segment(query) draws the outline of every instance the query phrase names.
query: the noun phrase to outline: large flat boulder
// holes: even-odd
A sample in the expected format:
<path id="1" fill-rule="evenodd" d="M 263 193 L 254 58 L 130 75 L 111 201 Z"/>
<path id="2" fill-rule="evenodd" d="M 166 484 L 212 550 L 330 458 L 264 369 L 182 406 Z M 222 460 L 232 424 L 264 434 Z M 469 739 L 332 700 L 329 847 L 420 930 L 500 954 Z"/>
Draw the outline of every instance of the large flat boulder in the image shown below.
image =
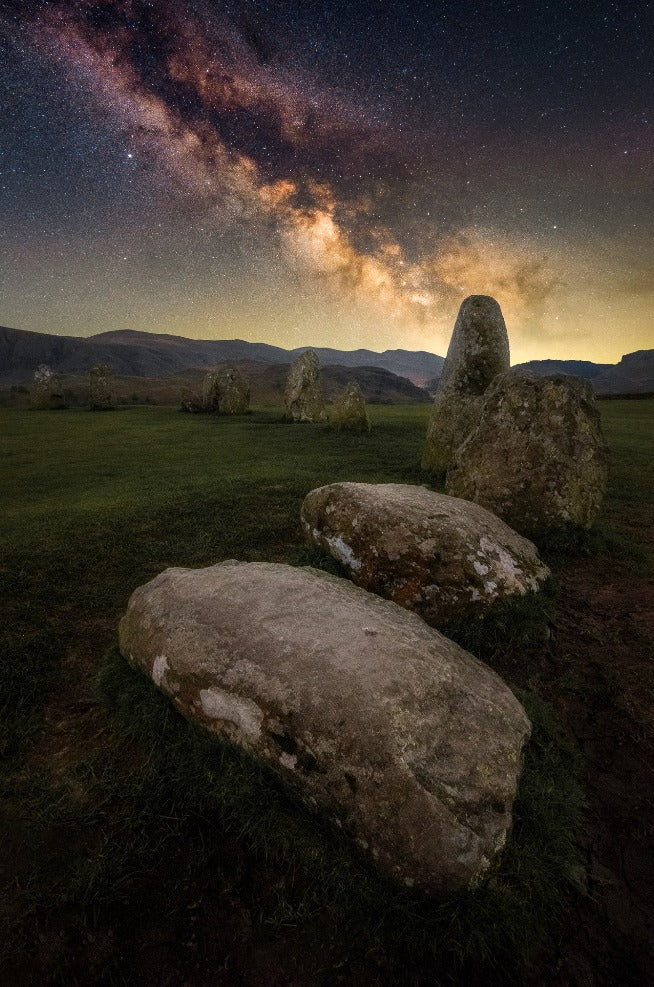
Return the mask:
<path id="1" fill-rule="evenodd" d="M 518 701 L 494 672 L 411 613 L 344 580 L 318 571 L 275 564 L 226 562 L 203 570 L 169 569 L 133 593 L 118 632 L 122 654 L 146 672 L 186 716 L 251 751 L 273 766 L 306 802 L 322 809 L 350 834 L 384 872 L 401 881 L 436 893 L 470 884 L 481 878 L 498 858 L 506 839 L 530 723 Z"/>
<path id="2" fill-rule="evenodd" d="M 499 303 L 490 296 L 474 295 L 466 298 L 460 306 L 435 397 L 422 455 L 422 468 L 443 471 L 451 466 L 455 451 L 478 423 L 484 393 L 497 375 L 508 370 L 510 365 L 510 353 L 508 335 Z"/>
<path id="3" fill-rule="evenodd" d="M 549 575 L 534 545 L 493 514 L 475 504 L 415 485 L 347 483 L 335 483 L 311 491 L 304 500 L 301 515 L 304 532 L 309 541 L 338 560 L 357 584 L 414 611 L 436 626 L 452 619 L 479 616 L 495 602 L 538 590 Z"/>
<path id="4" fill-rule="evenodd" d="M 454 464 L 447 474 L 446 489 L 449 494 L 474 501 L 503 518 L 509 525 L 528 537 L 537 537 L 545 531 L 573 526 L 589 528 L 595 520 L 601 507 L 608 477 L 608 451 L 602 434 L 600 419 L 590 384 L 576 377 L 560 375 L 537 377 L 527 371 L 515 369 L 498 377 L 487 391 L 478 425 L 456 452 Z"/>

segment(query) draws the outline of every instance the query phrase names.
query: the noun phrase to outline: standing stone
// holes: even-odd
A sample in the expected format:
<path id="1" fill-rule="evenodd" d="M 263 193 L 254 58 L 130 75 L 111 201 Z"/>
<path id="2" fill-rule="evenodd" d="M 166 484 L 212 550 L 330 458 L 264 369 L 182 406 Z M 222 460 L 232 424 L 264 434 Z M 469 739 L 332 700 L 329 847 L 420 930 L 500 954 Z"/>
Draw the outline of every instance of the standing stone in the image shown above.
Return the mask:
<path id="1" fill-rule="evenodd" d="M 218 372 L 215 370 L 207 372 L 204 378 L 202 387 L 201 406 L 203 411 L 212 412 L 217 412 L 218 408 Z"/>
<path id="2" fill-rule="evenodd" d="M 57 410 L 67 408 L 60 379 L 46 364 L 40 364 L 35 372 L 31 390 L 31 400 L 32 406 L 41 410 Z"/>
<path id="3" fill-rule="evenodd" d="M 109 378 L 111 373 L 107 365 L 101 363 L 96 365 L 91 369 L 90 374 L 89 401 L 91 410 L 110 410 L 114 408 L 114 399 L 110 389 Z"/>
<path id="4" fill-rule="evenodd" d="M 452 464 L 454 452 L 478 422 L 484 393 L 497 375 L 509 369 L 510 357 L 508 336 L 499 304 L 491 296 L 473 295 L 465 299 L 459 310 L 434 402 L 422 457 L 422 469 L 444 471 Z"/>
<path id="5" fill-rule="evenodd" d="M 264 759 L 304 801 L 331 816 L 388 876 L 435 893 L 476 883 L 498 859 L 511 825 L 512 809 L 530 725 L 522 707 L 502 680 L 489 668 L 408 611 L 325 572 L 270 563 L 242 563 L 230 561 L 204 569 L 169 569 L 134 592 L 118 629 L 121 654 L 145 671 L 186 716 Z"/>
<path id="6" fill-rule="evenodd" d="M 290 367 L 285 390 L 285 401 L 287 417 L 296 422 L 319 422 L 325 420 L 325 402 L 321 379 L 319 359 L 313 350 L 307 350 L 298 356 L 293 362 Z"/>
<path id="7" fill-rule="evenodd" d="M 370 422 L 367 414 L 364 395 L 357 381 L 353 379 L 349 381 L 343 393 L 335 400 L 330 413 L 330 420 L 336 428 L 354 431 L 370 431 Z"/>
<path id="8" fill-rule="evenodd" d="M 608 469 L 608 456 L 591 385 L 573 376 L 537 377 L 527 371 L 513 370 L 498 377 L 486 394 L 479 424 L 457 451 L 454 464 L 447 474 L 446 489 L 449 494 L 476 502 L 501 517 L 516 530 L 528 537 L 536 537 L 548 529 L 560 529 L 572 525 L 588 529 L 598 515 L 606 486 Z"/>
<path id="9" fill-rule="evenodd" d="M 476 504 L 409 484 L 371 484 L 346 482 L 332 484 L 310 491 L 302 504 L 301 519 L 305 535 L 312 544 L 335 557 L 358 585 L 414 611 L 436 627 L 450 620 L 479 617 L 498 601 L 513 599 L 538 590 L 550 574 L 532 543 L 511 529 L 503 520 Z"/>
<path id="10" fill-rule="evenodd" d="M 216 375 L 215 390 L 217 401 L 217 409 L 219 414 L 227 415 L 244 414 L 248 412 L 250 400 L 250 392 L 247 382 L 237 367 L 230 365 L 226 365 L 218 370 Z"/>

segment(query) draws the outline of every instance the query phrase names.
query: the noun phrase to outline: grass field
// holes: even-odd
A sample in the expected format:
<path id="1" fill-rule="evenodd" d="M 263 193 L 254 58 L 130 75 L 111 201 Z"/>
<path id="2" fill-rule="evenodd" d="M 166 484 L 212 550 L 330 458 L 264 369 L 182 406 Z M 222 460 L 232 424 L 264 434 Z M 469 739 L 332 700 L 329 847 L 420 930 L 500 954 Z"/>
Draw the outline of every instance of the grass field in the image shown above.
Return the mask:
<path id="1" fill-rule="evenodd" d="M 325 427 L 284 425 L 270 408 L 236 420 L 182 415 L 173 408 L 130 408 L 113 413 L 0 411 L 0 521 L 2 753 L 4 757 L 1 855 L 5 962 L 12 983 L 271 984 L 385 983 L 506 982 L 539 983 L 560 935 L 562 917 L 588 882 L 576 833 L 580 826 L 579 756 L 564 726 L 588 693 L 588 680 L 569 654 L 586 646 L 573 635 L 590 630 L 566 615 L 566 578 L 591 581 L 599 563 L 611 558 L 615 574 L 639 591 L 651 574 L 654 401 L 608 401 L 600 405 L 612 456 L 611 479 L 599 536 L 581 547 L 593 558 L 556 564 L 564 593 L 540 615 L 561 628 L 544 661 L 533 638 L 518 632 L 520 620 L 490 629 L 477 648 L 521 693 L 537 725 L 518 805 L 514 838 L 500 874 L 488 887 L 446 903 L 427 903 L 385 886 L 318 821 L 301 814 L 258 766 L 190 729 L 114 652 L 116 625 L 133 589 L 169 565 L 201 566 L 229 558 L 307 563 L 312 558 L 302 544 L 298 509 L 311 488 L 340 480 L 430 483 L 418 466 L 429 407 L 371 407 L 371 435 L 340 434 Z M 648 730 L 641 670 L 629 695 L 638 731 Z M 607 703 L 617 686 L 605 668 L 606 688 L 593 701 Z"/>

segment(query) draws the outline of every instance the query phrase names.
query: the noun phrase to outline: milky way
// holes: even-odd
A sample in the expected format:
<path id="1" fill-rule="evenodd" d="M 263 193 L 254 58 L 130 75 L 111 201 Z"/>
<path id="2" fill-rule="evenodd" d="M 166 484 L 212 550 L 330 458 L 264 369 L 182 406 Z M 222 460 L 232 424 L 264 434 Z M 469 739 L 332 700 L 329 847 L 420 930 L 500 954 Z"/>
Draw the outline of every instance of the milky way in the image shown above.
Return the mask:
<path id="1" fill-rule="evenodd" d="M 567 4 L 551 5 L 550 28 L 541 24 L 541 51 L 530 60 L 526 31 L 491 38 L 475 31 L 474 5 L 409 5 L 395 22 L 369 15 L 369 5 L 307 4 L 292 17 L 282 4 L 116 1 L 101 3 L 53 2 L 10 4 L 4 21 L 5 81 L 18 97 L 7 122 L 2 170 L 8 214 L 1 322 L 27 328 L 76 333 L 128 327 L 220 338 L 241 335 L 286 345 L 401 346 L 443 352 L 458 304 L 467 293 L 492 293 L 502 304 L 518 359 L 539 356 L 618 359 L 623 351 L 654 344 L 648 305 L 652 298 L 652 141 L 647 102 L 646 24 L 611 20 L 599 6 L 586 26 Z M 630 44 L 632 85 L 601 46 L 612 36 Z M 33 143 L 31 156 L 20 148 L 21 127 Z M 60 147 L 47 148 L 48 128 Z M 506 18 L 519 8 L 500 3 Z M 486 31 L 508 26 L 497 19 Z"/>

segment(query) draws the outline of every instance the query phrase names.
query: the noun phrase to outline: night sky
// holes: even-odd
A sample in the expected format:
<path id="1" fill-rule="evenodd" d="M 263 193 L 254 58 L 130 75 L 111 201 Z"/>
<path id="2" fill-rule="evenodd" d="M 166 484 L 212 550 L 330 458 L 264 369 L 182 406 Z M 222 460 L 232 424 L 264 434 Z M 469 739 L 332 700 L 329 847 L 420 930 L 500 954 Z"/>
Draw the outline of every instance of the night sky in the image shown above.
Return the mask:
<path id="1" fill-rule="evenodd" d="M 544 357 L 617 362 L 623 353 L 654 346 L 654 83 L 654 12 L 650 4 L 594 2 L 335 2 L 115 0 L 97 3 L 2 0 L 0 4 L 0 325 L 60 334 L 87 335 L 114 329 L 135 329 L 213 339 L 237 337 L 279 345 L 425 349 L 444 355 L 459 304 L 468 293 L 493 294 L 503 307 L 515 362 Z"/>

